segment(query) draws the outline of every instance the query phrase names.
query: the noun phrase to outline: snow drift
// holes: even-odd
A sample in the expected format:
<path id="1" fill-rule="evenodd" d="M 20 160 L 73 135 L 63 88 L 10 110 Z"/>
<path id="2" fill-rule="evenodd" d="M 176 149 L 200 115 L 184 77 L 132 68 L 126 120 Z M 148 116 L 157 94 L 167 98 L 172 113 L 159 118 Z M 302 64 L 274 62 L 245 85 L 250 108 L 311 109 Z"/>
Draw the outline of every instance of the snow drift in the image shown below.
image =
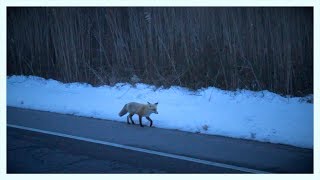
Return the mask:
<path id="1" fill-rule="evenodd" d="M 126 117 L 119 117 L 118 114 L 121 109 L 126 103 L 134 101 L 144 103 L 148 101 L 152 103 L 159 102 L 158 109 L 159 114 L 153 114 L 150 116 L 154 123 L 154 127 L 173 129 L 198 133 L 217 135 L 261 141 L 266 142 L 286 144 L 306 148 L 313 148 L 313 104 L 308 103 L 302 98 L 286 98 L 268 91 L 254 92 L 246 90 L 239 90 L 234 92 L 221 90 L 213 87 L 192 91 L 179 87 L 172 87 L 168 89 L 158 88 L 144 84 L 138 84 L 134 87 L 128 84 L 119 83 L 112 87 L 108 86 L 92 87 L 91 85 L 83 83 L 71 83 L 65 84 L 51 79 L 47 80 L 39 77 L 31 76 L 12 76 L 7 78 L 7 105 L 15 107 L 32 109 L 91 117 L 117 121 L 126 122 Z M 136 114 L 132 119 L 138 123 Z M 143 123 L 147 125 L 149 122 L 143 118 Z"/>

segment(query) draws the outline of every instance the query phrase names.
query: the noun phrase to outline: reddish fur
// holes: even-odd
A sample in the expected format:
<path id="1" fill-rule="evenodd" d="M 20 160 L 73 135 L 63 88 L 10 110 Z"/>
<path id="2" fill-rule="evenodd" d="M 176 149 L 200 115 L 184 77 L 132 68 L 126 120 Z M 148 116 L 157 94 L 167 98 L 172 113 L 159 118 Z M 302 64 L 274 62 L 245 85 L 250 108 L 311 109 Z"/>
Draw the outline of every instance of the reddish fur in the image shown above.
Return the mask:
<path id="1" fill-rule="evenodd" d="M 146 106 L 142 106 L 137 112 L 138 115 L 140 116 L 144 115 L 147 109 L 147 107 Z"/>

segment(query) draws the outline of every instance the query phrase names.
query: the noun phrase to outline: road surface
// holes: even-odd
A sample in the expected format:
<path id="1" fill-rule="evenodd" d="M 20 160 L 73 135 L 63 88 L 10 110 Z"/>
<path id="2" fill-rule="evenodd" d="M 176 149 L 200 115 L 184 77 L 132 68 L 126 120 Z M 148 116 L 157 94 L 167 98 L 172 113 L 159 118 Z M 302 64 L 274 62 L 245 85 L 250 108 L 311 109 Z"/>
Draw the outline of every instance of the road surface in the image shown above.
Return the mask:
<path id="1" fill-rule="evenodd" d="M 284 145 L 258 142 L 217 136 L 198 134 L 166 129 L 135 126 L 119 122 L 39 111 L 7 107 L 7 167 L 7 173 L 313 173 L 313 150 Z"/>

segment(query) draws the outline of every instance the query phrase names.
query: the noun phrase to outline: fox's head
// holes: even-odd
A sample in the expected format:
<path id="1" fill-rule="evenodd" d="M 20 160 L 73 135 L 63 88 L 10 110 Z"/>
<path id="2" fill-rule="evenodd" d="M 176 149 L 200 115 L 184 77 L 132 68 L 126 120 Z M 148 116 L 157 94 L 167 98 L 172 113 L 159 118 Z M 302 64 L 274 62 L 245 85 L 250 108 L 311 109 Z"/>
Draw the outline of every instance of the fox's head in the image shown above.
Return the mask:
<path id="1" fill-rule="evenodd" d="M 148 102 L 148 106 L 149 110 L 153 113 L 158 114 L 157 108 L 158 102 L 154 104 L 152 104 Z"/>

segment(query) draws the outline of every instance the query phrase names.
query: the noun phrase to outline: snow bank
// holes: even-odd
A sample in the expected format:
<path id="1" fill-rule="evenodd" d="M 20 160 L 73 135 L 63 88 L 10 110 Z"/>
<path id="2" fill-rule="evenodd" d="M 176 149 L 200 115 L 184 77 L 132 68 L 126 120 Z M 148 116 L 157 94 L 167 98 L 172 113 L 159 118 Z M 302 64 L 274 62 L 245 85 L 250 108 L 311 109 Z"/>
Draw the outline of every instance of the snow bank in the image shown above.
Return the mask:
<path id="1" fill-rule="evenodd" d="M 119 83 L 112 87 L 108 86 L 94 87 L 88 84 L 78 83 L 73 83 L 65 84 L 51 79 L 47 80 L 38 77 L 30 76 L 12 76 L 7 78 L 7 105 L 9 106 L 32 109 L 91 117 L 117 121 L 126 122 L 126 116 L 119 117 L 118 114 L 124 104 L 133 101 L 142 103 L 151 102 L 159 102 L 158 109 L 159 114 L 153 114 L 149 117 L 154 120 L 154 126 L 160 128 L 177 129 L 185 131 L 208 134 L 248 139 L 266 142 L 286 144 L 306 148 L 313 148 L 313 105 L 304 101 L 303 98 L 285 98 L 273 93 L 267 91 L 255 92 L 244 90 L 240 90 L 235 92 L 225 91 L 215 88 L 202 89 L 195 92 L 192 92 L 180 87 L 172 87 L 169 89 L 157 89 L 153 86 L 142 84 L 137 84 L 135 88 L 128 84 Z M 134 115 L 133 120 L 137 123 L 138 118 Z M 144 124 L 149 125 L 148 121 L 143 119 Z"/>

